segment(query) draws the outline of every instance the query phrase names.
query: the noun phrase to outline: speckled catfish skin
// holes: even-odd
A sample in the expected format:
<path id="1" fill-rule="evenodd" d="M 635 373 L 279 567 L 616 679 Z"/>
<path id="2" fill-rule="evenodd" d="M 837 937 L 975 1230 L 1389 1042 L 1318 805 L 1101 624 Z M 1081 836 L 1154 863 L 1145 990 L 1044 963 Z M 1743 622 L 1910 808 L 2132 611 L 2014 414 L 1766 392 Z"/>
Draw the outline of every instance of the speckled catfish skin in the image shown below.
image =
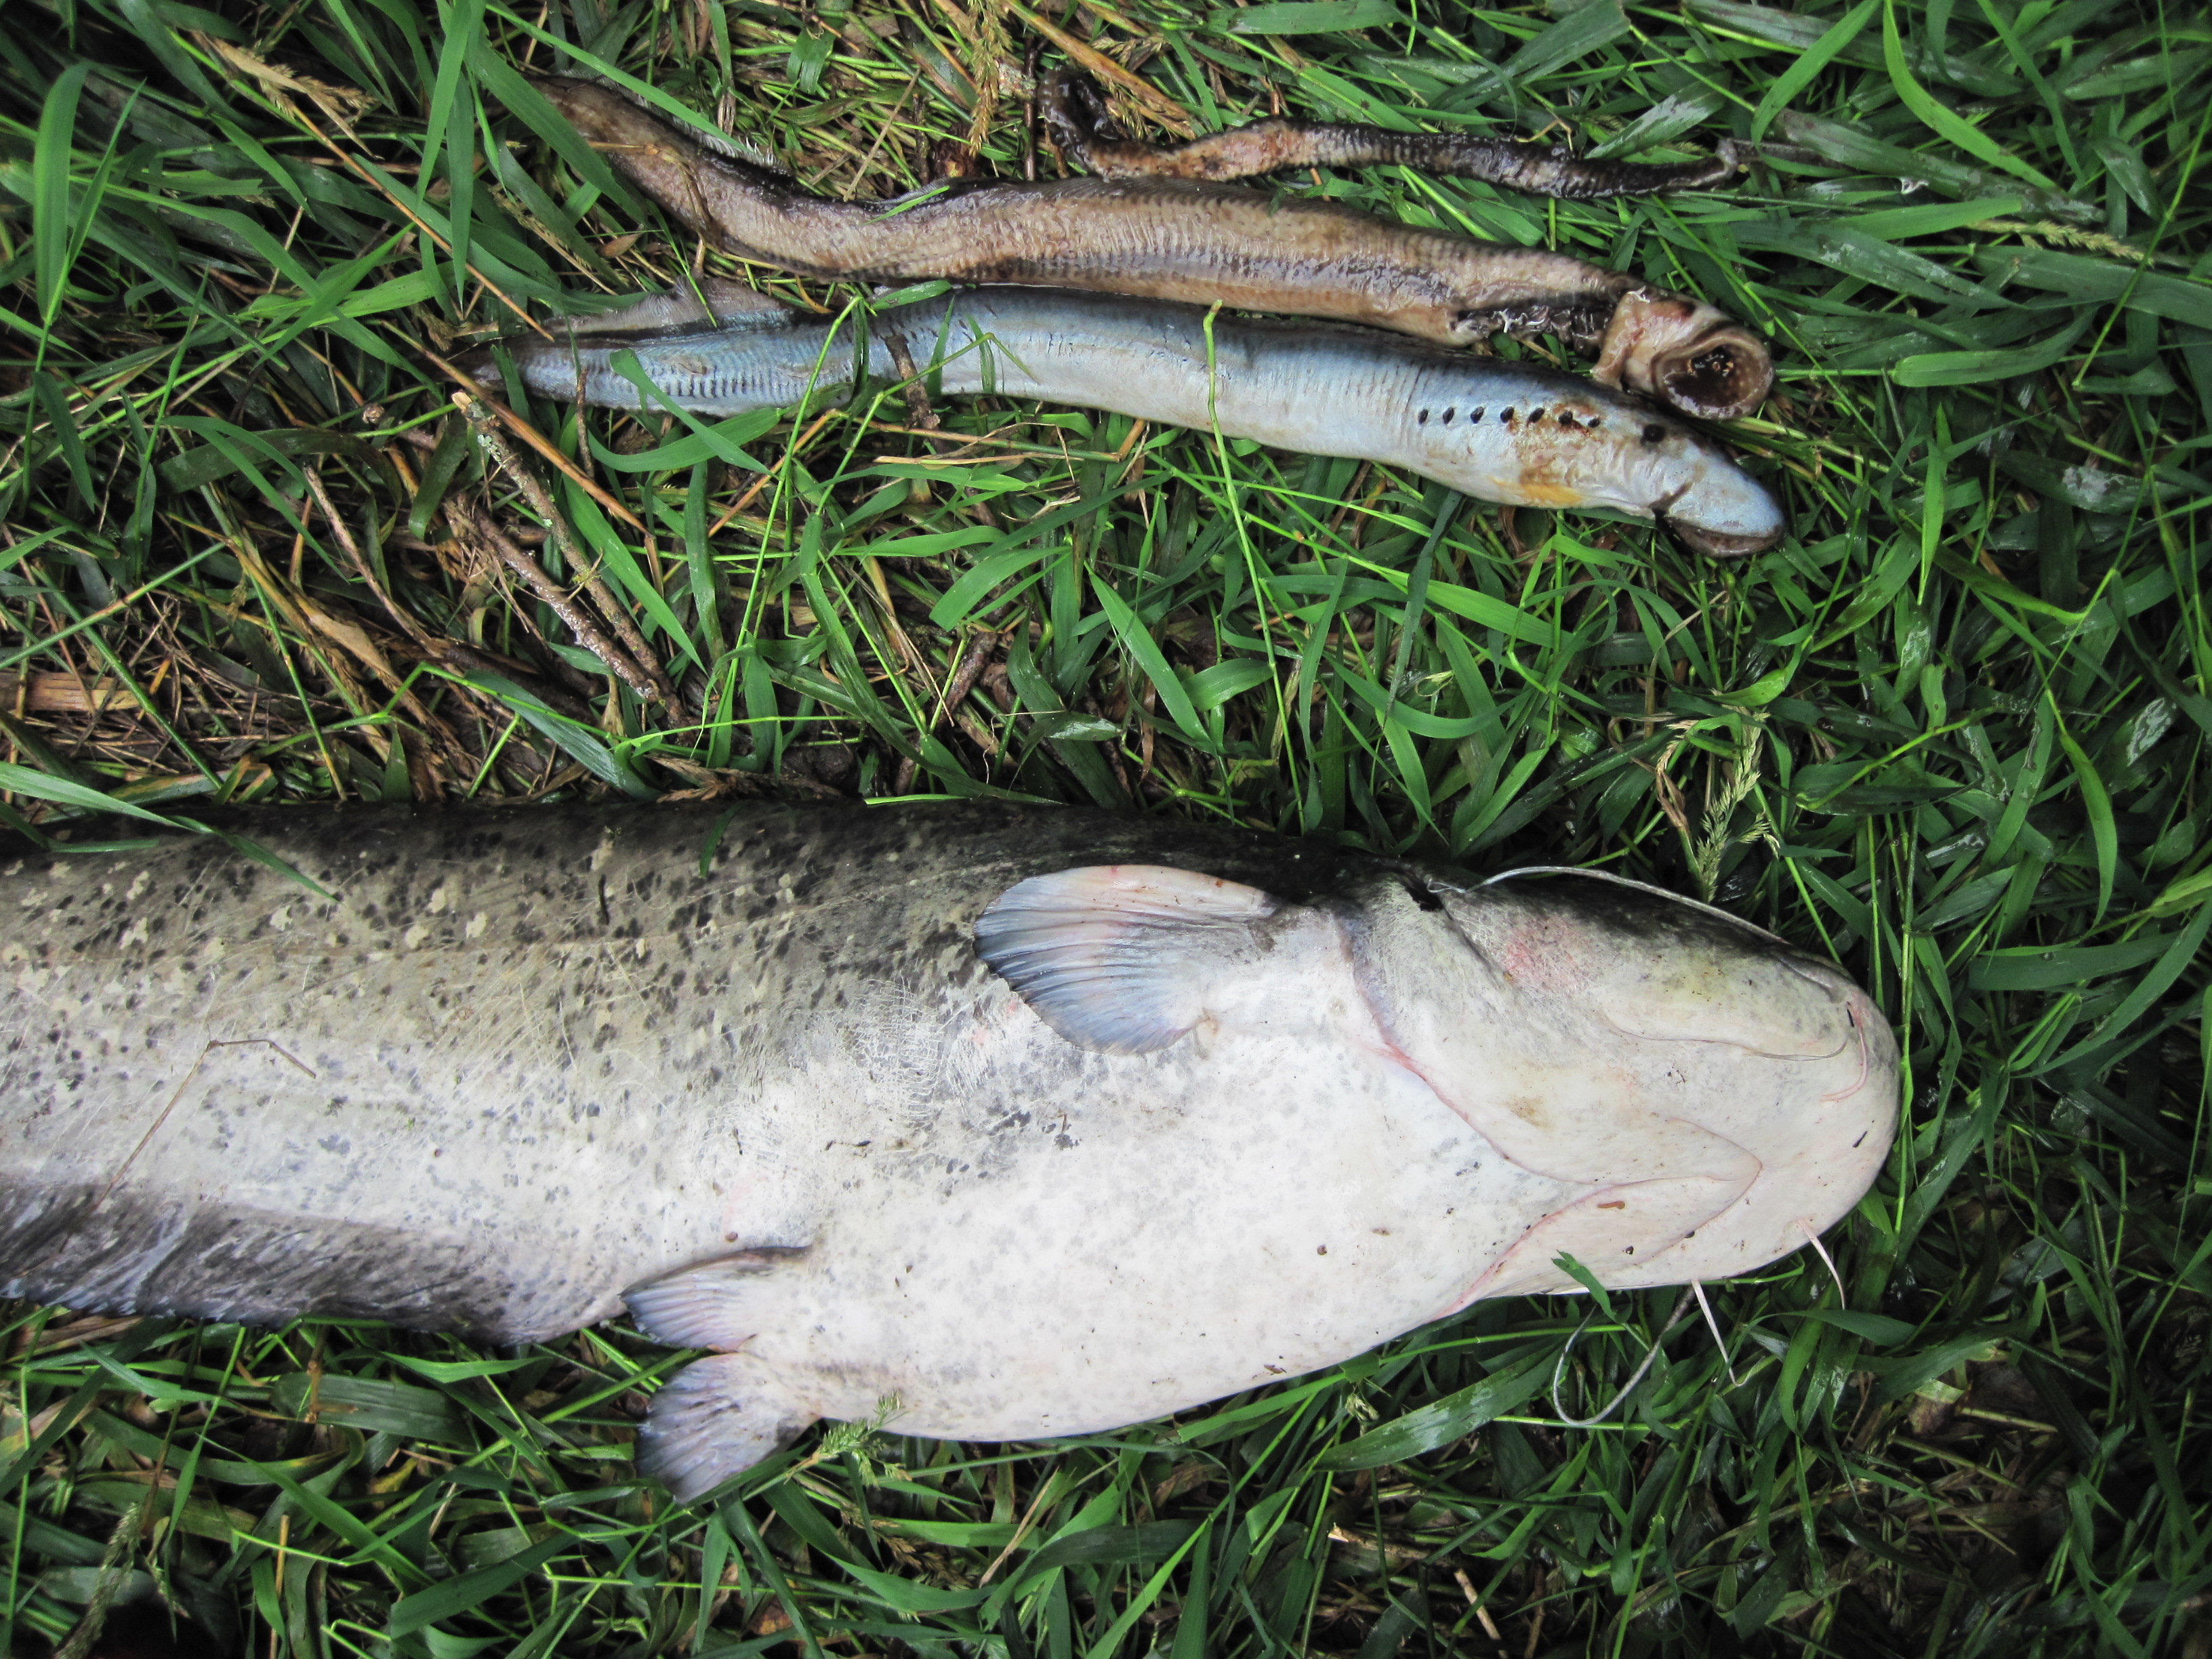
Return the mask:
<path id="1" fill-rule="evenodd" d="M 1481 1296 L 1573 1288 L 1553 1259 L 1567 1249 L 1614 1285 L 1665 1283 L 1748 1269 L 1794 1249 L 1850 1208 L 1881 1164 L 1896 1108 L 1895 1048 L 1866 999 L 1834 969 L 1702 908 L 1566 876 L 1487 885 L 1296 842 L 1141 819 L 988 804 L 879 809 L 750 804 L 735 811 L 566 806 L 474 812 L 294 809 L 238 826 L 336 896 L 326 899 L 205 837 L 118 854 L 0 857 L 0 1291 L 94 1309 L 276 1321 L 309 1311 L 380 1318 L 507 1342 L 547 1338 L 629 1309 L 662 1340 L 715 1350 L 656 1397 L 641 1455 L 682 1496 L 707 1491 L 816 1419 L 890 1413 L 902 1431 L 957 1438 L 1026 1438 L 1109 1428 L 1339 1360 Z"/>

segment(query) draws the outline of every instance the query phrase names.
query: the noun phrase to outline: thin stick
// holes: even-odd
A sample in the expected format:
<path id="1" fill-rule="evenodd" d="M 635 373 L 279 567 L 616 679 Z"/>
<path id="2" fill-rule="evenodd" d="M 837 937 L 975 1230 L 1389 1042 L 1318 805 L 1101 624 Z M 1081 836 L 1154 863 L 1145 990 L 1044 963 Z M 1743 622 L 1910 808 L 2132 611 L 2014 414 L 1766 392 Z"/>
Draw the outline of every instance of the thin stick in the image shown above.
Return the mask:
<path id="1" fill-rule="evenodd" d="M 586 492 L 612 515 L 645 533 L 649 528 L 621 501 L 582 473 L 571 460 L 527 422 L 487 393 L 477 380 L 430 349 L 416 345 L 416 349 L 465 390 L 470 397 L 491 411 L 503 425 Z"/>
<path id="2" fill-rule="evenodd" d="M 544 486 L 497 434 L 478 399 L 465 392 L 454 394 L 453 401 L 533 508 L 544 519 L 548 530 L 620 640 L 633 668 L 642 672 L 646 683 L 641 684 L 624 671 L 621 676 L 640 696 L 650 702 L 657 698 L 671 708 L 678 706 L 677 691 L 659 660 L 598 572 L 596 562 L 585 556 Z"/>
<path id="3" fill-rule="evenodd" d="M 1114 60 L 1014 0 L 1005 0 L 1006 9 L 1092 73 L 1121 87 L 1145 106 L 1162 125 L 1187 133 L 1194 125 L 1189 112 Z"/>
<path id="4" fill-rule="evenodd" d="M 651 702 L 659 692 L 636 664 L 598 628 L 583 609 L 574 604 L 572 596 L 533 559 L 483 516 L 475 516 L 471 526 L 504 564 L 519 575 L 533 593 L 556 613 L 584 648 L 594 653 L 641 699 Z"/>

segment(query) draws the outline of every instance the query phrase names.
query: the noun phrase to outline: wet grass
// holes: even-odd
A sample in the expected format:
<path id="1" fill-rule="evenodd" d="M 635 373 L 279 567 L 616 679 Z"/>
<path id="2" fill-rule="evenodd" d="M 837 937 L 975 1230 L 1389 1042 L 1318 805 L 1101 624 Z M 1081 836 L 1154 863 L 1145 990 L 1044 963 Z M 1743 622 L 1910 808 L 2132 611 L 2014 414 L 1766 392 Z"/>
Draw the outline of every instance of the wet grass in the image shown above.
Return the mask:
<path id="1" fill-rule="evenodd" d="M 1714 899 L 1851 966 L 1904 1035 L 1910 1121 L 1876 1191 L 1829 1240 L 1845 1294 L 1808 1255 L 1712 1291 L 1721 1340 L 1686 1322 L 1613 1422 L 1565 1426 L 1630 1373 L 1674 1294 L 1621 1296 L 1571 1345 L 1582 1308 L 1543 1298 L 1486 1304 L 1338 1370 L 1095 1441 L 1000 1448 L 818 1430 L 714 1509 L 675 1511 L 631 1474 L 636 1414 L 678 1358 L 616 1326 L 508 1355 L 374 1327 L 310 1320 L 280 1332 L 18 1308 L 9 1315 L 0 1515 L 18 1650 L 170 1606 L 220 1650 L 277 1655 L 1280 1656 L 2205 1654 L 2212 1650 L 2212 1495 L 2203 1396 L 2212 1282 L 2205 1094 L 2212 304 L 2200 159 L 2212 113 L 2212 33 L 2192 9 L 2047 0 L 1474 12 L 1351 0 L 1237 10 L 960 0 L 556 5 L 332 0 L 214 11 L 168 0 L 9 0 L 0 33 L 0 822 L 65 849 L 112 833 L 105 802 L 185 823 L 216 803 L 811 792 L 1024 795 L 1266 825 L 1472 865 L 1588 861 Z M 1680 157 L 1731 134 L 1776 145 L 1737 190 L 1646 204 L 1554 205 L 1394 173 L 1280 181 L 1428 222 L 1572 249 L 1716 300 L 1777 339 L 1780 396 L 1732 434 L 1790 495 L 1796 534 L 1745 564 L 1704 563 L 1623 524 L 1474 507 L 1387 471 L 1060 409 L 880 401 L 809 421 L 678 427 L 532 405 L 495 445 L 457 413 L 441 360 L 521 314 L 704 269 L 841 302 L 694 247 L 516 91 L 516 69 L 614 69 L 775 150 L 821 190 L 873 197 L 927 183 L 955 143 L 999 174 L 1051 173 L 1024 91 L 1073 41 L 1136 75 L 1195 131 L 1270 109 L 1566 137 L 1601 152 Z"/>

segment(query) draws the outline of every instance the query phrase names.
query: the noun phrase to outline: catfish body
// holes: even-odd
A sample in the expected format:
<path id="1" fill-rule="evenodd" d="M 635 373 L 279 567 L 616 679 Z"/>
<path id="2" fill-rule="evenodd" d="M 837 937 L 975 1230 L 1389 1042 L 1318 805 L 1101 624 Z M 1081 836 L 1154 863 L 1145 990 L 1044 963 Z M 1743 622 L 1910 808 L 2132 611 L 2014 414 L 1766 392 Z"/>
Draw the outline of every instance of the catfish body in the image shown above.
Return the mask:
<path id="1" fill-rule="evenodd" d="M 1484 1295 L 1575 1288 L 1553 1260 L 1566 1249 L 1613 1286 L 1723 1276 L 1791 1250 L 1855 1203 L 1885 1154 L 1896 1107 L 1895 1052 L 1879 1016 L 1838 972 L 1701 908 L 1570 877 L 1486 886 L 1298 842 L 1086 813 L 972 805 L 868 810 L 753 805 L 737 811 L 559 807 L 468 813 L 299 810 L 256 819 L 248 833 L 332 898 L 204 837 L 116 855 L 16 857 L 0 873 L 0 1291 L 82 1308 L 273 1321 L 319 1311 L 526 1342 L 629 1310 L 662 1340 L 714 1349 L 655 1397 L 645 1464 L 685 1497 L 709 1489 L 816 1418 L 885 1416 L 903 1433 L 1020 1439 L 1109 1428 L 1334 1362 Z"/>

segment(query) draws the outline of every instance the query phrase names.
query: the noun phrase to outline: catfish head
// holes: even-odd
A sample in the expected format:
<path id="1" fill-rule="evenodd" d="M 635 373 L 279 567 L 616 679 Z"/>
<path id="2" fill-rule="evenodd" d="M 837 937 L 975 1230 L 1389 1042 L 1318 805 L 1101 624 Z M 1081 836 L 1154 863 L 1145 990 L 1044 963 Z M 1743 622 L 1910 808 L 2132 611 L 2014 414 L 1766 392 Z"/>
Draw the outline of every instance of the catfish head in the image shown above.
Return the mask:
<path id="1" fill-rule="evenodd" d="M 1674 1284 L 1747 1272 L 1800 1248 L 1850 1211 L 1873 1181 L 1890 1146 L 1899 1106 L 1898 1054 L 1891 1030 L 1865 995 L 1838 968 L 1711 908 L 1591 872 L 1542 871 L 1468 890 L 1413 876 L 1364 895 L 1352 925 L 1353 972 L 1392 1055 L 1516 1164 L 1590 1189 L 1540 1219 L 1477 1280 L 1463 1298 L 1577 1289 L 1554 1258 L 1569 1252 L 1610 1288 Z"/>
<path id="2" fill-rule="evenodd" d="M 1754 1269 L 1805 1244 L 1851 1209 L 1883 1164 L 1898 1114 L 1898 1054 L 1890 1030 L 1866 996 L 1834 966 L 1710 907 L 1595 872 L 1526 872 L 1475 888 L 1398 866 L 1358 875 L 1339 890 L 1297 903 L 1232 882 L 1161 866 L 1097 866 L 1034 878 L 1006 890 L 976 922 L 977 952 L 1056 1034 L 1079 1047 L 1123 1055 L 1165 1052 L 1211 1031 L 1269 1029 L 1308 1046 L 1316 1065 L 1349 1052 L 1406 1073 L 1513 1164 L 1563 1186 L 1565 1196 L 1504 1249 L 1479 1259 L 1455 1306 L 1487 1296 L 1577 1290 L 1555 1258 L 1567 1251 L 1607 1285 L 1625 1288 L 1723 1277 Z"/>

